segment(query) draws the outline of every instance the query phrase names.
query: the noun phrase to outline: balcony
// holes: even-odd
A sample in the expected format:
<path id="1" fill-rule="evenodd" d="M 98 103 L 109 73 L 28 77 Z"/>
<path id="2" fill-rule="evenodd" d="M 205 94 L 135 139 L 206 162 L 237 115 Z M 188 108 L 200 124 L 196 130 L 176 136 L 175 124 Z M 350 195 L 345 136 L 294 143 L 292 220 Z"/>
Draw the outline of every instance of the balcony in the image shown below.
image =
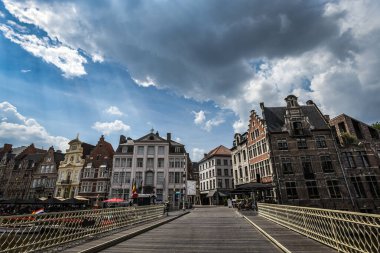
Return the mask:
<path id="1" fill-rule="evenodd" d="M 61 180 L 61 185 L 65 185 L 73 183 L 72 182 L 72 180 Z"/>

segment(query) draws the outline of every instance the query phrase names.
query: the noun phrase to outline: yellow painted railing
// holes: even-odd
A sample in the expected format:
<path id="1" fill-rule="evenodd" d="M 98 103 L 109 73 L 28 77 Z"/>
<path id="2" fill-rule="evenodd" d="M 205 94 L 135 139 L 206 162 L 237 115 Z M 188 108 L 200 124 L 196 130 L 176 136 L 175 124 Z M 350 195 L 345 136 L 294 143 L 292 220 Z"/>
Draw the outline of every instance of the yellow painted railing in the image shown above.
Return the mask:
<path id="1" fill-rule="evenodd" d="M 66 212 L 47 213 L 34 215 L 0 216 L 0 252 L 44 252 L 50 248 L 62 247 L 62 245 L 71 246 L 67 244 L 83 241 L 101 236 L 108 233 L 113 233 L 128 226 L 162 217 L 164 213 L 164 205 L 153 205 L 155 206 L 139 207 L 114 208 L 87 210 L 82 210 Z"/>
<path id="2" fill-rule="evenodd" d="M 380 215 L 341 211 L 325 209 L 311 208 L 296 206 L 292 206 L 260 203 L 258 206 L 259 215 L 286 227 L 338 250 L 340 252 L 363 252 L 380 253 Z"/>

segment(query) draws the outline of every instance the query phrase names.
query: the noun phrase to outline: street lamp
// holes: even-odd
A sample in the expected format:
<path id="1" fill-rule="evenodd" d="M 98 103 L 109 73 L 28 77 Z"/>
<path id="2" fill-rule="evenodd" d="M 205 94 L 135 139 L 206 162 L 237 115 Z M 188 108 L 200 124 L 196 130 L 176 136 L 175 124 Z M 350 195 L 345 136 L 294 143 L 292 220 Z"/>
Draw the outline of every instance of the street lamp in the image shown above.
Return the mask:
<path id="1" fill-rule="evenodd" d="M 184 212 L 186 208 L 185 205 L 185 199 L 187 199 L 187 194 L 186 190 L 187 184 L 187 176 L 186 159 L 186 153 L 184 153 L 184 173 L 183 175 L 184 179 L 183 183 L 184 181 L 183 194 L 183 210 Z"/>

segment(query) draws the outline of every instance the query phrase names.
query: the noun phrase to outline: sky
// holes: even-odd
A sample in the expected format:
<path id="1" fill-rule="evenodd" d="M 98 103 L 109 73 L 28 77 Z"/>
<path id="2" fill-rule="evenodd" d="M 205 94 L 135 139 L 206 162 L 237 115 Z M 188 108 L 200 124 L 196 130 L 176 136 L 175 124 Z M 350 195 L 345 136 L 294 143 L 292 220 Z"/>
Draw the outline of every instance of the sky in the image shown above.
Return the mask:
<path id="1" fill-rule="evenodd" d="M 116 150 L 120 134 L 136 139 L 154 130 L 164 137 L 170 131 L 173 139 L 185 145 L 193 161 L 199 161 L 203 154 L 220 145 L 231 147 L 234 133 L 247 131 L 250 110 L 260 111 L 259 103 L 264 102 L 266 106 L 285 106 L 284 99 L 289 93 L 298 96 L 301 105 L 311 98 L 330 117 L 345 113 L 369 124 L 380 121 L 380 1 L 373 0 L 317 1 L 201 0 L 183 1 L 151 0 L 133 1 L 111 0 L 86 0 L 80 1 L 58 0 L 47 1 L 39 0 L 2 0 L 0 4 L 0 145 L 10 143 L 16 146 L 34 144 L 38 147 L 66 150 L 69 141 L 79 135 L 80 140 L 95 145 L 102 133 Z"/>

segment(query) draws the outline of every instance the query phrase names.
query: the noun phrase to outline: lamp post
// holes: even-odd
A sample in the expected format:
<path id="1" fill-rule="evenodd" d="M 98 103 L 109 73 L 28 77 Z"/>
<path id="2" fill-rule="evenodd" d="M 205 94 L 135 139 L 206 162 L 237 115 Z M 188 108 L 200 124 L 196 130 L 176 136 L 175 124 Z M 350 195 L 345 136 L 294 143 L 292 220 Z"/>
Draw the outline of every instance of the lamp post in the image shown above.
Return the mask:
<path id="1" fill-rule="evenodd" d="M 184 179 L 183 196 L 183 210 L 184 212 L 186 208 L 185 205 L 185 199 L 187 199 L 187 194 L 186 190 L 187 186 L 187 176 L 186 159 L 186 153 L 184 153 Z"/>

